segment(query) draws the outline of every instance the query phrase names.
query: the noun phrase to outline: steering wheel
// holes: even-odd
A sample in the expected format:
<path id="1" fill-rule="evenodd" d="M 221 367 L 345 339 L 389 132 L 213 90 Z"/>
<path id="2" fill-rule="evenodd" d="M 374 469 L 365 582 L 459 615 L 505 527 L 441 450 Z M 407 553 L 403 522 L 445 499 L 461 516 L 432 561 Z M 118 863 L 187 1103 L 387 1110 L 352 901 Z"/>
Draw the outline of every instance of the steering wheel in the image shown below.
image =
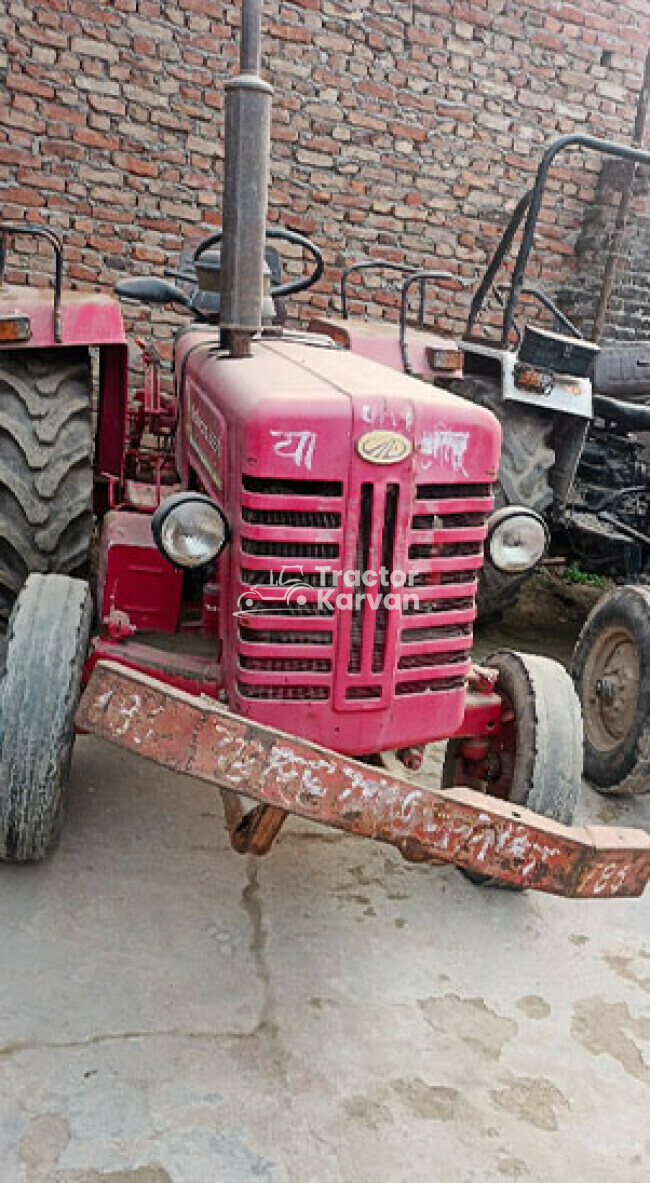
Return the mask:
<path id="1" fill-rule="evenodd" d="M 294 245 L 301 246 L 311 254 L 315 262 L 313 270 L 309 275 L 271 288 L 270 293 L 271 297 L 275 298 L 288 296 L 309 289 L 319 281 L 324 272 L 324 261 L 321 251 L 311 240 L 299 233 L 291 230 L 279 227 L 266 227 L 266 238 L 286 241 Z M 220 230 L 202 241 L 194 252 L 193 259 L 194 265 L 206 251 L 221 242 L 224 232 Z"/>

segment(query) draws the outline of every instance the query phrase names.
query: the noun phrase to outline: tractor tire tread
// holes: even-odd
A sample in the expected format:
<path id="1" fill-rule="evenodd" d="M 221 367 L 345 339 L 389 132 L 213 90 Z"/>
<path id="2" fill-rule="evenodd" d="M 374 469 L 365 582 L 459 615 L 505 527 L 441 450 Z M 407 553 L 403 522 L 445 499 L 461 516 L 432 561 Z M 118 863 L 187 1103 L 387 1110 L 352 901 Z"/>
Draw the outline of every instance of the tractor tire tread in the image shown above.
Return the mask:
<path id="1" fill-rule="evenodd" d="M 66 786 L 74 736 L 74 719 L 92 623 L 92 599 L 89 586 L 83 581 L 64 576 L 31 574 L 17 597 L 9 622 L 4 655 L 4 673 L 0 687 L 0 859 L 19 862 L 42 859 L 61 825 L 64 790 Z"/>
<path id="2" fill-rule="evenodd" d="M 518 787 L 519 803 L 536 813 L 567 825 L 572 823 L 580 791 L 583 767 L 583 730 L 580 706 L 570 674 L 557 661 L 538 655 L 498 651 L 484 661 L 488 667 L 496 660 L 501 673 L 514 685 L 516 679 L 527 696 L 529 707 L 521 721 L 524 749 Z"/>
<path id="3" fill-rule="evenodd" d="M 93 483 L 92 460 L 92 385 L 89 352 L 84 348 L 5 352 L 0 357 L 0 623 L 7 618 L 17 590 L 30 572 L 82 573 L 89 559 L 93 528 L 92 505 Z"/>

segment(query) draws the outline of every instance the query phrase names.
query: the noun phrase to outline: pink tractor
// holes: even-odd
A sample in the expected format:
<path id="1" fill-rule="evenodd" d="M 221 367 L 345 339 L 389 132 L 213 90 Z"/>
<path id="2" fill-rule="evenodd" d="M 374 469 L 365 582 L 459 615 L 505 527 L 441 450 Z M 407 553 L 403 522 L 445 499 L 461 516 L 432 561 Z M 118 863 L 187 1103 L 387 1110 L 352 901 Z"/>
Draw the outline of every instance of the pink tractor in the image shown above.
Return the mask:
<path id="1" fill-rule="evenodd" d="M 25 225 L 0 227 L 4 248 L 17 233 L 45 234 L 56 250 L 55 299 L 42 290 L 0 287 L 0 525 L 0 586 L 8 621 L 0 695 L 0 856 L 17 862 L 42 858 L 58 830 L 76 726 L 170 768 L 207 781 L 221 791 L 234 849 L 263 854 L 290 813 L 392 844 L 409 860 L 455 863 L 474 878 L 577 897 L 640 895 L 650 875 L 650 838 L 634 831 L 585 828 L 571 824 L 581 783 L 582 733 L 579 705 L 567 672 L 547 659 L 500 651 L 479 668 L 470 659 L 477 579 L 485 561 L 503 567 L 536 562 L 545 531 L 535 515 L 516 508 L 493 516 L 493 489 L 499 463 L 499 425 L 490 411 L 347 351 L 321 336 L 277 327 L 273 300 L 316 282 L 321 266 L 318 249 L 302 238 L 316 265 L 307 278 L 270 286 L 265 254 L 271 89 L 260 77 L 260 0 L 242 4 L 241 72 L 227 87 L 224 227 L 194 252 L 199 287 L 190 298 L 165 279 L 136 278 L 119 283 L 121 297 L 188 307 L 188 323 L 173 338 L 174 395 L 162 395 L 154 352 L 147 350 L 144 390 L 128 401 L 126 351 L 118 305 L 105 297 L 62 292 L 62 247 L 50 232 Z M 428 744 L 449 740 L 441 786 L 415 773 Z M 97 406 L 92 403 L 90 350 L 97 350 Z"/>

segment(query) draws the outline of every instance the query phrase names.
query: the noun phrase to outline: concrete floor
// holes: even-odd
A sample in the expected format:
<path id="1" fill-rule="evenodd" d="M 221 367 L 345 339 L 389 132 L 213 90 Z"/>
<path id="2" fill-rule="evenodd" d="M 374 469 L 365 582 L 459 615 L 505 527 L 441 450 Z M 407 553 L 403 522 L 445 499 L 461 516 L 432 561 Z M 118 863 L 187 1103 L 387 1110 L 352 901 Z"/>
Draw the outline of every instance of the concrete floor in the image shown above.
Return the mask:
<path id="1" fill-rule="evenodd" d="M 41 867 L 0 868 L 0 1183 L 393 1183 L 538 1181 L 642 1183 L 650 1177 L 649 1085 L 650 893 L 642 901 L 581 903 L 475 889 L 454 870 L 410 867 L 389 849 L 296 822 L 265 862 L 249 861 L 229 852 L 219 802 L 209 787 L 169 775 L 88 737 L 77 744 L 67 823 L 58 851 Z M 588 816 L 650 826 L 650 797 L 615 804 L 586 791 Z"/>

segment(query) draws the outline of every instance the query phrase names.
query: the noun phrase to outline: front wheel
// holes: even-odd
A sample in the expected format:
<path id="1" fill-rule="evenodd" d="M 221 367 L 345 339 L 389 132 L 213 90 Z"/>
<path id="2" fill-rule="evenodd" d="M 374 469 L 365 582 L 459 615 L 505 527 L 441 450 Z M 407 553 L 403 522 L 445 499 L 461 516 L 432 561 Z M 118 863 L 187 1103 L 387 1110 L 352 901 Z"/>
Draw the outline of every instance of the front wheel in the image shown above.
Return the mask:
<path id="1" fill-rule="evenodd" d="M 74 736 L 74 719 L 80 691 L 82 673 L 90 635 L 92 608 L 90 589 L 85 582 L 64 576 L 31 574 L 17 597 L 10 619 L 6 647 L 4 675 L 0 687 L 0 859 L 16 862 L 41 860 L 58 831 L 63 815 L 63 797 L 67 783 Z"/>
<path id="2" fill-rule="evenodd" d="M 498 732 L 481 742 L 454 739 L 448 744 L 443 773 L 443 787 L 464 786 L 527 808 L 541 815 L 568 825 L 572 822 L 580 790 L 583 760 L 580 704 L 569 676 L 562 666 L 548 658 L 512 652 L 495 652 L 481 664 L 499 671 L 495 688 L 502 700 L 501 725 Z M 501 885 L 500 880 L 467 872 L 468 877 L 478 883 Z"/>
<path id="3" fill-rule="evenodd" d="M 650 587 L 628 586 L 616 589 L 599 601 L 584 625 L 574 652 L 572 672 L 583 711 L 585 735 L 585 774 L 599 792 L 607 794 L 645 791 L 650 781 Z"/>

